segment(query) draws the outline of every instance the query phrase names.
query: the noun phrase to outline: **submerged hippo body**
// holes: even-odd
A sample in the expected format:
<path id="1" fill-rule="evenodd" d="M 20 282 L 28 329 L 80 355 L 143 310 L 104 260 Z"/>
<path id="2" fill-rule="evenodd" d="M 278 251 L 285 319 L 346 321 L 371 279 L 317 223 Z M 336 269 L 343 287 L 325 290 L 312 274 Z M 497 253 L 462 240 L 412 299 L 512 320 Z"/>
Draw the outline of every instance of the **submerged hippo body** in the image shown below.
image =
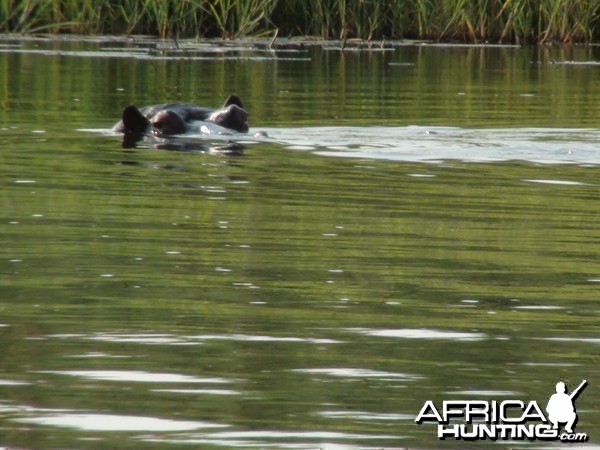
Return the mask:
<path id="1" fill-rule="evenodd" d="M 182 134 L 188 131 L 197 131 L 193 125 L 198 122 L 209 122 L 234 131 L 244 133 L 248 131 L 247 118 L 248 114 L 240 98 L 231 94 L 221 109 L 215 109 L 189 104 L 174 104 L 176 103 L 154 105 L 138 108 L 132 105 L 128 106 L 123 110 L 122 119 L 113 127 L 113 131 L 138 136 L 151 133 L 163 136 Z"/>

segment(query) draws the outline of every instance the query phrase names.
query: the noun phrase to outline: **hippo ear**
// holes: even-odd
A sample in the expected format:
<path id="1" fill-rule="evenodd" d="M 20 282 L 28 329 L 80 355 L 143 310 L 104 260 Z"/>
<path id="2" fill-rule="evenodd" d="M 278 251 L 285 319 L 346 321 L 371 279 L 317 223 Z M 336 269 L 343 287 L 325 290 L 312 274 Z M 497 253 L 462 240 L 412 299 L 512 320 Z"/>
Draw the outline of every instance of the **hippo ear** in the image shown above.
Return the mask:
<path id="1" fill-rule="evenodd" d="M 230 95 L 226 100 L 223 106 L 223 108 L 227 107 L 231 105 L 235 105 L 243 109 L 244 109 L 244 106 L 242 100 L 236 95 Z"/>
<path id="2" fill-rule="evenodd" d="M 137 133 L 141 134 L 146 132 L 150 126 L 150 122 L 142 113 L 137 107 L 131 105 L 126 107 L 123 111 L 122 120 L 125 128 L 125 132 L 132 133 Z"/>
<path id="3" fill-rule="evenodd" d="M 234 104 L 225 107 L 212 113 L 206 120 L 221 126 L 235 131 L 244 133 L 248 132 L 247 118 L 248 114 L 246 110 Z"/>

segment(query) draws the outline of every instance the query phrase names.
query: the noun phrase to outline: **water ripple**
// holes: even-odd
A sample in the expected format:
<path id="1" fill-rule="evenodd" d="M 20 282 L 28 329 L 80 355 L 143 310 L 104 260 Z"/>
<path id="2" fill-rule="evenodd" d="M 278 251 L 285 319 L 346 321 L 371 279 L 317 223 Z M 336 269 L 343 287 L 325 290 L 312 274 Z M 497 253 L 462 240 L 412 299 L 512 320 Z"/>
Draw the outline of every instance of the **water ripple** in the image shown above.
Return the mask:
<path id="1" fill-rule="evenodd" d="M 402 439 L 403 437 L 379 434 L 369 434 L 349 433 L 337 431 L 291 431 L 269 430 L 253 430 L 249 431 L 228 431 L 205 433 L 200 434 L 194 433 L 187 435 L 181 434 L 171 438 L 141 437 L 144 442 L 182 444 L 225 446 L 236 448 L 248 447 L 257 448 L 283 448 L 336 450 L 365 448 L 365 446 L 349 445 L 327 442 L 321 442 L 321 440 L 383 440 Z M 300 440 L 314 441 L 304 443 Z"/>
<path id="2" fill-rule="evenodd" d="M 240 391 L 225 389 L 153 389 L 152 392 L 165 392 L 169 393 L 192 394 L 215 395 L 240 395 L 243 393 Z"/>
<path id="3" fill-rule="evenodd" d="M 333 419 L 348 419 L 368 421 L 389 421 L 410 420 L 414 420 L 415 416 L 411 414 L 383 413 L 376 413 L 361 411 L 321 411 L 315 414 L 323 417 Z"/>
<path id="4" fill-rule="evenodd" d="M 581 163 L 600 164 L 600 149 L 597 143 L 600 139 L 600 129 L 528 128 L 471 129 L 452 127 L 424 127 L 420 126 L 394 127 L 373 126 L 375 127 L 320 127 L 268 129 L 268 134 L 279 141 L 284 141 L 289 150 L 309 150 L 324 156 L 362 158 L 402 161 L 438 162 L 449 160 L 458 160 L 472 162 L 488 162 L 518 160 L 548 164 L 565 163 Z M 558 180 L 554 184 L 572 184 Z M 553 180 L 540 180 L 539 182 L 553 182 Z"/>
<path id="5" fill-rule="evenodd" d="M 422 379 L 422 376 L 403 373 L 398 373 L 359 368 L 306 368 L 302 369 L 293 369 L 294 372 L 332 376 L 336 377 L 359 378 L 395 379 L 408 380 L 412 381 Z"/>
<path id="6" fill-rule="evenodd" d="M 585 186 L 590 184 L 576 181 L 563 180 L 543 179 L 524 179 L 523 181 L 527 182 L 543 184 L 559 185 L 566 186 Z"/>
<path id="7" fill-rule="evenodd" d="M 385 337 L 411 339 L 437 339 L 444 340 L 467 341 L 478 341 L 488 338 L 484 333 L 470 332 L 460 332 L 443 330 L 427 329 L 377 329 L 355 328 L 351 328 L 346 330 L 348 331 L 378 337 Z"/>
<path id="8" fill-rule="evenodd" d="M 140 333 L 97 333 L 92 336 L 86 337 L 91 340 L 120 343 L 132 343 L 161 345 L 159 344 L 168 345 L 195 345 L 193 343 L 183 340 L 179 337 L 174 335 L 168 334 Z"/>
<path id="9" fill-rule="evenodd" d="M 0 386 L 19 386 L 28 385 L 31 383 L 24 381 L 16 380 L 0 379 Z"/>
<path id="10" fill-rule="evenodd" d="M 62 371 L 40 371 L 36 373 L 71 376 L 103 381 L 139 382 L 150 383 L 230 383 L 233 380 L 216 377 L 198 377 L 186 375 L 170 373 L 154 373 L 142 371 L 114 370 L 66 370 Z"/>
<path id="11" fill-rule="evenodd" d="M 255 342 L 296 342 L 301 343 L 324 344 L 334 344 L 343 343 L 343 341 L 333 339 L 321 338 L 311 338 L 291 337 L 279 336 L 257 335 L 233 334 L 229 335 L 206 335 L 188 336 L 189 339 L 206 340 L 223 340 L 232 341 Z"/>
<path id="12" fill-rule="evenodd" d="M 540 340 L 541 340 L 561 342 L 579 342 L 596 344 L 600 344 L 600 338 L 592 337 L 553 337 L 549 338 L 536 338 Z"/>
<path id="13" fill-rule="evenodd" d="M 89 413 L 63 413 L 61 414 L 53 414 L 14 419 L 15 422 L 57 427 L 72 428 L 89 431 L 187 431 L 196 430 L 204 428 L 220 428 L 230 426 L 207 422 L 175 420 L 151 417 L 120 415 Z"/>
<path id="14" fill-rule="evenodd" d="M 451 395 L 463 395 L 475 397 L 481 397 L 479 396 L 490 397 L 516 397 L 522 395 L 522 393 L 516 391 L 498 390 L 476 390 L 471 390 L 447 391 L 444 393 Z"/>
<path id="15" fill-rule="evenodd" d="M 326 344 L 338 344 L 345 341 L 327 338 L 284 336 L 256 335 L 246 334 L 217 334 L 195 335 L 182 336 L 165 333 L 126 333 L 98 332 L 91 335 L 79 334 L 59 334 L 49 335 L 48 337 L 64 339 L 70 339 L 74 338 L 117 343 L 133 343 L 153 345 L 202 345 L 206 341 L 228 341 L 251 342 L 270 342 L 293 343 Z"/>

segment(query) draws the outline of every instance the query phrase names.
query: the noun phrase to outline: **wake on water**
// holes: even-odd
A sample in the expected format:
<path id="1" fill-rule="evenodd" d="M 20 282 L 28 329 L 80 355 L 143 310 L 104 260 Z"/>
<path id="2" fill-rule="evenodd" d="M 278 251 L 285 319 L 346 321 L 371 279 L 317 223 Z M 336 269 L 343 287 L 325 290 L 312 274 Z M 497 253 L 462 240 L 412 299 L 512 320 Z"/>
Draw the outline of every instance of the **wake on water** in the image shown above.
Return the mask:
<path id="1" fill-rule="evenodd" d="M 547 164 L 565 164 L 600 165 L 600 129 L 546 128 L 513 128 L 481 129 L 449 127 L 428 127 L 422 126 L 388 127 L 384 126 L 356 127 L 351 126 L 251 128 L 249 134 L 239 133 L 215 127 L 200 127 L 198 133 L 165 138 L 151 137 L 138 146 L 163 148 L 164 144 L 176 144 L 180 150 L 194 149 L 194 144 L 204 145 L 214 143 L 221 146 L 224 142 L 241 144 L 276 143 L 289 150 L 306 151 L 325 156 L 436 163 L 451 160 L 470 162 L 491 162 L 515 160 Z M 88 129 L 84 131 L 115 135 L 112 131 L 104 129 L 92 130 Z"/>
<path id="2" fill-rule="evenodd" d="M 397 127 L 378 127 L 319 127 L 267 129 L 268 134 L 278 141 L 283 141 L 287 143 L 286 147 L 293 150 L 310 150 L 320 155 L 404 161 L 439 162 L 449 160 L 458 160 L 470 162 L 486 162 L 516 160 L 553 164 L 561 163 L 590 164 L 600 164 L 600 129 L 519 128 L 485 129 L 471 129 L 448 127 L 425 127 L 419 126 Z"/>

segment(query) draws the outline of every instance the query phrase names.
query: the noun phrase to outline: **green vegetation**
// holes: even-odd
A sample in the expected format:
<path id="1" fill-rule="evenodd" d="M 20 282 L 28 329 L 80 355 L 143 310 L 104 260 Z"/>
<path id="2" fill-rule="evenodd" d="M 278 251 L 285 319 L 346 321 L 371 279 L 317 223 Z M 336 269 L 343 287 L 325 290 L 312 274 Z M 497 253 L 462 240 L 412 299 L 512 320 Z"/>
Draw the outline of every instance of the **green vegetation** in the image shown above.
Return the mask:
<path id="1" fill-rule="evenodd" d="M 164 37 L 172 36 L 189 37 L 238 37 L 263 35 L 276 33 L 280 36 L 318 36 L 324 38 L 398 39 L 403 38 L 443 40 L 509 42 L 515 43 L 556 41 L 563 42 L 592 42 L 600 38 L 600 0 L 305 0 L 55 0 L 0 0 L 0 32 L 59 32 L 94 34 L 149 34 Z"/>

